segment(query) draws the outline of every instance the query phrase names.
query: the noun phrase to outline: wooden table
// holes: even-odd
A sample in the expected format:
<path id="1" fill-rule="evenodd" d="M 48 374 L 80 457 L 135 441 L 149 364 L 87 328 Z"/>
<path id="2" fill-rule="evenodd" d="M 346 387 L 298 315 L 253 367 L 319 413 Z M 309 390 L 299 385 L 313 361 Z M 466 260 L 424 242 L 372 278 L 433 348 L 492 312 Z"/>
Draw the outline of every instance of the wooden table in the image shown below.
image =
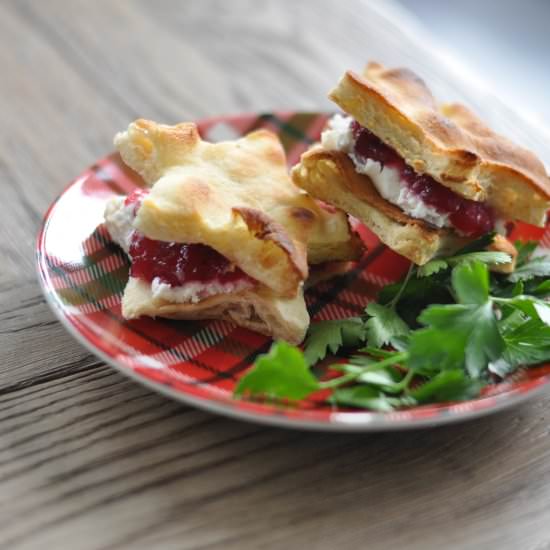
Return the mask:
<path id="1" fill-rule="evenodd" d="M 282 108 L 329 108 L 325 93 L 345 67 L 359 67 L 371 54 L 429 71 L 428 61 L 417 44 L 364 2 L 231 0 L 113 2 L 5 0 L 0 4 L 0 169 L 1 181 L 0 356 L 0 547 L 5 548 L 195 548 L 462 548 L 549 549 L 550 443 L 546 394 L 520 408 L 462 425 L 405 433 L 344 435 L 287 431 L 234 421 L 189 408 L 144 389 L 96 359 L 70 337 L 48 309 L 38 287 L 34 269 L 34 239 L 46 207 L 75 175 L 111 149 L 112 135 L 137 116 L 172 122 L 223 113 Z"/>

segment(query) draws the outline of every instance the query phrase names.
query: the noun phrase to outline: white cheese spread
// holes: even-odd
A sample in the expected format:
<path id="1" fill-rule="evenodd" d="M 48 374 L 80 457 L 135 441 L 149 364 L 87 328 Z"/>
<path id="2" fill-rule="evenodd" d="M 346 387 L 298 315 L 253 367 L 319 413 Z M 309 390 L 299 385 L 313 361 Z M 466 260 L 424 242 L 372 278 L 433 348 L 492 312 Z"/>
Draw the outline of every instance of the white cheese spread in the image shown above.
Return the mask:
<path id="1" fill-rule="evenodd" d="M 451 227 L 448 214 L 442 214 L 433 207 L 423 202 L 416 194 L 412 193 L 400 176 L 399 171 L 391 167 L 383 166 L 378 162 L 371 159 L 359 159 L 353 152 L 354 140 L 351 129 L 352 118 L 336 114 L 329 120 L 327 128 L 323 132 L 321 138 L 322 146 L 327 150 L 336 150 L 346 152 L 354 163 L 357 172 L 368 176 L 382 197 L 399 208 L 412 217 L 424 220 L 438 227 Z"/>
<path id="2" fill-rule="evenodd" d="M 116 243 L 128 254 L 134 229 L 133 224 L 135 217 L 134 209 L 136 204 L 124 205 L 125 197 L 118 197 L 115 199 L 111 200 L 106 209 L 105 218 L 108 230 L 112 240 Z"/>
<path id="3" fill-rule="evenodd" d="M 212 282 L 209 283 L 193 282 L 184 283 L 183 285 L 175 287 L 160 281 L 159 277 L 152 280 L 151 288 L 154 299 L 160 299 L 177 303 L 197 303 L 206 298 L 213 295 L 233 293 L 239 292 L 252 287 L 253 283 L 248 279 L 244 279 L 233 282 L 226 283 Z"/>
<path id="4" fill-rule="evenodd" d="M 160 299 L 175 303 L 196 303 L 212 295 L 234 293 L 253 287 L 254 283 L 249 278 L 226 283 L 215 282 L 203 283 L 196 281 L 186 283 L 175 287 L 163 282 L 158 277 L 153 279 L 151 286 L 153 299 Z M 128 255 L 133 234 L 135 230 L 133 224 L 135 217 L 135 204 L 124 205 L 124 197 L 112 199 L 107 207 L 105 215 L 106 224 L 111 237 Z"/>

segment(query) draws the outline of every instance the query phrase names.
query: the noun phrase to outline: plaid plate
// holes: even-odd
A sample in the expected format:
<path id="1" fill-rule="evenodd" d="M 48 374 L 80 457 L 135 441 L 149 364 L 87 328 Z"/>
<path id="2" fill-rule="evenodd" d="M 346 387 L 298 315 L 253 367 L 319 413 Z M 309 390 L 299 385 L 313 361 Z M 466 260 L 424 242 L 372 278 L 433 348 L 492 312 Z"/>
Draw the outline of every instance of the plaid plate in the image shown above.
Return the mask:
<path id="1" fill-rule="evenodd" d="M 550 366 L 521 371 L 508 381 L 491 387 L 480 398 L 461 403 L 418 407 L 391 413 L 374 413 L 329 407 L 319 396 L 296 405 L 271 404 L 233 398 L 232 391 L 236 382 L 258 354 L 268 351 L 271 341 L 266 337 L 222 321 L 196 322 L 146 318 L 129 322 L 121 317 L 120 301 L 128 274 L 129 263 L 123 252 L 112 243 L 102 222 L 104 204 L 111 196 L 128 193 L 143 183 L 138 176 L 125 166 L 117 153 L 100 160 L 72 183 L 52 205 L 46 214 L 37 242 L 37 262 L 40 281 L 48 301 L 63 324 L 89 349 L 114 367 L 147 385 L 182 401 L 223 414 L 287 426 L 350 430 L 387 429 L 431 425 L 476 416 L 499 409 L 522 400 L 550 381 Z M 383 285 L 398 279 L 407 271 L 408 262 L 382 245 L 375 235 L 367 231 L 363 236 L 369 250 L 355 269 L 343 276 L 321 283 L 307 291 L 306 300 L 313 322 L 359 315 Z M 290 166 L 298 161 L 300 154 L 318 138 L 328 115 L 318 113 L 281 112 L 259 115 L 244 115 L 204 120 L 197 124 L 202 135 L 206 140 L 217 141 L 236 138 L 258 128 L 267 128 L 278 134 L 286 150 Z M 544 230 L 518 224 L 512 238 L 539 239 L 542 247 L 550 249 L 550 226 Z"/>

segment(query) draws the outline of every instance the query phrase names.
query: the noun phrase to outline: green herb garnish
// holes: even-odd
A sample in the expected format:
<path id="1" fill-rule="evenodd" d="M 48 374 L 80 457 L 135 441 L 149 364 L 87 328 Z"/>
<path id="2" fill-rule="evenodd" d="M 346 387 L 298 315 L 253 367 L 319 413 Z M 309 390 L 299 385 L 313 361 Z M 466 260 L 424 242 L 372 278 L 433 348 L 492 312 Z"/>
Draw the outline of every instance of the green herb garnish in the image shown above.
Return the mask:
<path id="1" fill-rule="evenodd" d="M 509 375 L 517 369 L 550 361 L 550 305 L 543 300 L 550 292 L 550 259 L 534 256 L 536 243 L 515 243 L 518 253 L 517 269 L 512 275 L 490 274 L 487 265 L 509 262 L 509 255 L 484 250 L 494 237 L 492 233 L 470 244 L 452 257 L 436 259 L 420 267 L 412 267 L 401 283 L 389 285 L 380 292 L 377 301 L 368 304 L 362 317 L 318 322 L 310 327 L 303 350 L 283 342 L 275 342 L 269 353 L 258 357 L 252 369 L 242 377 L 235 390 L 236 394 L 297 401 L 320 390 L 330 390 L 327 401 L 332 404 L 383 411 L 419 404 L 470 399 L 478 394 L 483 387 Z M 337 354 L 342 362 L 328 366 L 319 377 L 310 369 L 320 361 Z"/>

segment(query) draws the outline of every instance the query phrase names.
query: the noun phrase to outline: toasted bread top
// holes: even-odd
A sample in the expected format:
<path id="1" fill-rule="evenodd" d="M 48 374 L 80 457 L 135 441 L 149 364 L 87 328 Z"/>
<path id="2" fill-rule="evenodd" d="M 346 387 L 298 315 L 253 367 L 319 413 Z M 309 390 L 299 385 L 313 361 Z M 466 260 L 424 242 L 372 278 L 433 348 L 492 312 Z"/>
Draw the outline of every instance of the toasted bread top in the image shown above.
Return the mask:
<path id="1" fill-rule="evenodd" d="M 349 70 L 329 96 L 346 112 L 392 147 L 419 173 L 425 173 L 465 198 L 488 202 L 500 216 L 510 219 L 519 219 L 537 225 L 543 225 L 550 205 L 550 179 L 541 161 L 532 153 L 491 130 L 467 108 L 459 104 L 439 105 L 422 79 L 408 69 L 387 69 L 376 63 L 369 63 L 362 76 Z"/>

